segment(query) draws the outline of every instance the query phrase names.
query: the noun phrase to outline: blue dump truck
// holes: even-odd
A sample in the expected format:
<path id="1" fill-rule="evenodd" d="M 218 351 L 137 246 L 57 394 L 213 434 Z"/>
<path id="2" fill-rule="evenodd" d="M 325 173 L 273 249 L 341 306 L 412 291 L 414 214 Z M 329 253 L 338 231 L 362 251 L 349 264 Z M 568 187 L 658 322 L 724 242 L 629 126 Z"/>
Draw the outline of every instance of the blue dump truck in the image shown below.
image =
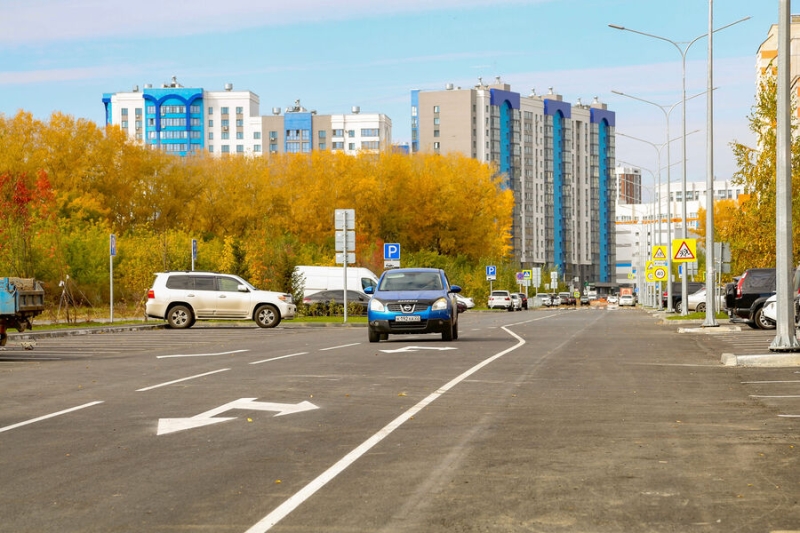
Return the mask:
<path id="1" fill-rule="evenodd" d="M 7 328 L 13 327 L 21 332 L 32 328 L 31 319 L 44 311 L 44 290 L 40 282 L 30 278 L 5 277 L 0 279 L 0 346 L 4 346 L 7 341 Z"/>

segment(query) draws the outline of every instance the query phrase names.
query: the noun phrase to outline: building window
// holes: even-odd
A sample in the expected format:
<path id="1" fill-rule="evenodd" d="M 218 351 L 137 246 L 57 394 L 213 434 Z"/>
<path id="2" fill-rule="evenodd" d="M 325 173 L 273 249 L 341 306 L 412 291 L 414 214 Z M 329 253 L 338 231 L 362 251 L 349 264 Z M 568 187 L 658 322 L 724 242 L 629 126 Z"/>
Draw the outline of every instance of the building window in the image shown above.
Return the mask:
<path id="1" fill-rule="evenodd" d="M 236 114 L 239 115 L 243 114 L 243 107 L 236 107 Z"/>
<path id="2" fill-rule="evenodd" d="M 378 141 L 363 141 L 361 145 L 362 149 L 369 150 L 378 150 L 380 147 L 380 142 Z"/>
<path id="3" fill-rule="evenodd" d="M 122 108 L 121 111 L 121 116 L 126 117 L 128 116 L 128 108 Z"/>
<path id="4" fill-rule="evenodd" d="M 256 130 L 253 134 L 253 139 L 258 140 L 262 139 L 261 138 L 261 132 L 257 131 Z"/>
<path id="5" fill-rule="evenodd" d="M 257 144 L 253 145 L 253 151 L 257 153 L 260 153 L 261 151 L 261 146 L 260 144 Z"/>
<path id="6" fill-rule="evenodd" d="M 269 134 L 269 139 L 272 140 L 277 140 L 277 131 L 270 131 Z"/>
<path id="7" fill-rule="evenodd" d="M 240 140 L 244 139 L 244 132 L 238 131 L 236 133 L 236 139 Z"/>
<path id="8" fill-rule="evenodd" d="M 364 137 L 378 137 L 379 135 L 379 129 L 375 128 L 365 128 L 361 129 L 361 136 Z"/>
<path id="9" fill-rule="evenodd" d="M 342 129 L 334 129 L 332 132 L 332 136 L 335 137 L 344 137 L 344 130 Z"/>
<path id="10" fill-rule="evenodd" d="M 355 137 L 355 131 L 353 130 L 348 130 L 348 137 L 352 138 Z"/>
<path id="11" fill-rule="evenodd" d="M 243 127 L 243 119 L 236 119 L 236 126 L 239 127 Z"/>
<path id="12" fill-rule="evenodd" d="M 228 115 L 229 113 L 229 108 L 227 107 L 222 107 L 221 110 L 221 114 L 224 115 Z"/>
<path id="13" fill-rule="evenodd" d="M 208 115 L 213 115 L 213 107 L 209 106 L 208 109 Z"/>
<path id="14" fill-rule="evenodd" d="M 223 140 L 227 140 L 231 137 L 229 137 L 229 132 L 222 132 L 221 135 L 221 139 Z"/>
<path id="15" fill-rule="evenodd" d="M 221 122 L 221 126 L 224 128 L 229 127 L 229 120 L 227 119 L 222 119 Z"/>
<path id="16" fill-rule="evenodd" d="M 440 130 L 437 129 L 433 131 L 433 136 L 438 138 L 440 135 Z"/>
<path id="17" fill-rule="evenodd" d="M 440 119 L 437 117 L 436 116 L 433 120 L 434 125 L 439 125 L 440 123 Z"/>
<path id="18" fill-rule="evenodd" d="M 214 147 L 213 145 L 209 145 L 208 148 L 209 153 L 213 153 L 214 151 Z"/>
<path id="19" fill-rule="evenodd" d="M 318 133 L 318 138 L 321 139 L 325 139 L 326 137 L 326 131 L 324 130 L 320 130 Z"/>
<path id="20" fill-rule="evenodd" d="M 311 143 L 309 142 L 303 142 L 302 145 L 302 151 L 303 153 L 307 153 L 311 152 Z"/>
<path id="21" fill-rule="evenodd" d="M 213 119 L 209 119 L 208 122 L 208 127 L 212 127 L 214 126 L 214 122 Z"/>
<path id="22" fill-rule="evenodd" d="M 221 148 L 221 153 L 230 153 L 230 149 L 229 145 L 222 145 Z"/>
<path id="23" fill-rule="evenodd" d="M 355 148 L 355 143 L 349 143 L 348 146 L 348 150 L 353 151 L 357 148 Z"/>
<path id="24" fill-rule="evenodd" d="M 236 145 L 236 152 L 239 153 L 244 153 L 244 146 L 240 144 L 238 145 Z"/>
<path id="25" fill-rule="evenodd" d="M 343 150 L 344 148 L 344 142 L 338 141 L 336 141 L 332 143 L 332 149 L 335 150 Z"/>
<path id="26" fill-rule="evenodd" d="M 213 140 L 214 139 L 214 135 L 213 132 L 209 132 L 208 134 L 208 138 L 209 140 Z"/>
<path id="27" fill-rule="evenodd" d="M 434 150 L 437 151 L 440 149 L 440 142 L 434 142 L 433 145 Z"/>
<path id="28" fill-rule="evenodd" d="M 318 145 L 319 150 L 326 150 L 327 148 L 327 146 L 325 142 L 320 142 Z"/>
<path id="29" fill-rule="evenodd" d="M 435 113 L 439 113 L 440 111 L 440 106 L 436 105 L 437 106 L 433 106 L 433 112 Z"/>
<path id="30" fill-rule="evenodd" d="M 135 115 L 137 118 L 141 118 L 142 114 L 142 108 L 135 108 Z"/>
<path id="31" fill-rule="evenodd" d="M 269 152 L 277 152 L 278 150 L 278 145 L 273 143 L 274 144 L 270 144 L 269 150 L 271 151 Z"/>

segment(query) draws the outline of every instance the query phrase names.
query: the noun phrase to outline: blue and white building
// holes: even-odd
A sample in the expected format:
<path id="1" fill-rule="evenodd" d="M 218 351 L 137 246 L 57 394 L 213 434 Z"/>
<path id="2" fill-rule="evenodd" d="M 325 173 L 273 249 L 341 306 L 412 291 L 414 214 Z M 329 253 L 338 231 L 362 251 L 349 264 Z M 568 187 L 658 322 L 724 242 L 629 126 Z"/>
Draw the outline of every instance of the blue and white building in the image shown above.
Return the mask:
<path id="1" fill-rule="evenodd" d="M 561 96 L 555 94 L 522 96 L 498 78 L 490 85 L 480 80 L 477 86 L 467 89 L 449 85 L 442 91 L 411 91 L 412 151 L 440 153 L 459 152 L 484 162 L 496 165 L 498 173 L 503 174 L 505 186 L 514 192 L 515 203 L 512 226 L 514 254 L 522 269 L 537 266 L 558 270 L 560 277 L 568 282 L 613 282 L 615 277 L 615 201 L 616 197 L 614 133 L 615 113 L 596 100 L 590 104 L 564 102 Z"/>
<path id="2" fill-rule="evenodd" d="M 201 88 L 188 88 L 180 85 L 174 77 L 171 82 L 156 88 L 148 84 L 141 91 L 137 85 L 131 92 L 103 94 L 106 125 L 117 125 L 133 139 L 149 147 L 178 155 L 186 155 L 193 152 L 206 151 L 214 155 L 235 154 L 259 156 L 271 153 L 309 153 L 315 150 L 343 151 L 349 154 L 387 150 L 391 148 L 391 120 L 384 114 L 361 114 L 359 107 L 353 107 L 351 114 L 333 115 L 320 115 L 304 108 L 297 101 L 282 113 L 279 107 L 273 108 L 272 115 L 261 116 L 259 96 L 250 91 L 234 91 L 232 84 L 226 84 L 223 91 L 207 91 Z"/>

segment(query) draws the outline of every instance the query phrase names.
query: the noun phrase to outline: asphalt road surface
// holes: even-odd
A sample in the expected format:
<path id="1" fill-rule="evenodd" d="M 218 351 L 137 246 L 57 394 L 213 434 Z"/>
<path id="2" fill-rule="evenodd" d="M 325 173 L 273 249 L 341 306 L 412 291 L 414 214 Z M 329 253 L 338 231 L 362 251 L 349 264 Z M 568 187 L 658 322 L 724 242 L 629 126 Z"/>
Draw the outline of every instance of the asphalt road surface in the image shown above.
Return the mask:
<path id="1" fill-rule="evenodd" d="M 388 342 L 369 344 L 365 327 L 300 328 L 287 321 L 273 331 L 250 327 L 199 327 L 184 331 L 160 330 L 41 339 L 31 351 L 12 341 L 0 355 L 0 526 L 2 532 L 449 532 L 759 532 L 800 530 L 800 438 L 800 375 L 793 369 L 758 369 L 722 367 L 719 357 L 737 338 L 680 333 L 641 310 L 564 309 L 543 311 L 463 313 L 457 342 L 442 342 L 440 336 L 391 336 Z"/>

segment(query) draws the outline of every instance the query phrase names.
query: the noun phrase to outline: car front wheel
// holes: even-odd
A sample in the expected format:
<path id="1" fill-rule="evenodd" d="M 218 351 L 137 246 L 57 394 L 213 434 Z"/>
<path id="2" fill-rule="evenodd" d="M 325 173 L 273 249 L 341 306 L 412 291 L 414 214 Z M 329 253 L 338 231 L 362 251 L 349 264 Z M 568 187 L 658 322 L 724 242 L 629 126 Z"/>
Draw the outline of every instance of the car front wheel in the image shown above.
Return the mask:
<path id="1" fill-rule="evenodd" d="M 176 305 L 170 309 L 167 319 L 167 321 L 170 327 L 176 329 L 184 329 L 190 327 L 194 322 L 194 317 L 191 308 L 185 305 Z"/>
<path id="2" fill-rule="evenodd" d="M 255 321 L 259 327 L 266 328 L 272 328 L 278 325 L 280 321 L 280 315 L 276 308 L 271 305 L 265 304 L 257 307 L 255 314 Z"/>
<path id="3" fill-rule="evenodd" d="M 701 302 L 697 304 L 696 308 L 696 312 L 700 313 L 704 313 L 706 309 L 705 303 Z"/>
<path id="4" fill-rule="evenodd" d="M 370 343 L 376 343 L 380 341 L 380 334 L 372 328 L 368 328 L 368 339 Z"/>
<path id="5" fill-rule="evenodd" d="M 767 319 L 767 318 L 763 313 L 763 306 L 757 310 L 754 316 L 754 321 L 760 329 L 767 330 L 775 329 L 776 325 Z"/>

